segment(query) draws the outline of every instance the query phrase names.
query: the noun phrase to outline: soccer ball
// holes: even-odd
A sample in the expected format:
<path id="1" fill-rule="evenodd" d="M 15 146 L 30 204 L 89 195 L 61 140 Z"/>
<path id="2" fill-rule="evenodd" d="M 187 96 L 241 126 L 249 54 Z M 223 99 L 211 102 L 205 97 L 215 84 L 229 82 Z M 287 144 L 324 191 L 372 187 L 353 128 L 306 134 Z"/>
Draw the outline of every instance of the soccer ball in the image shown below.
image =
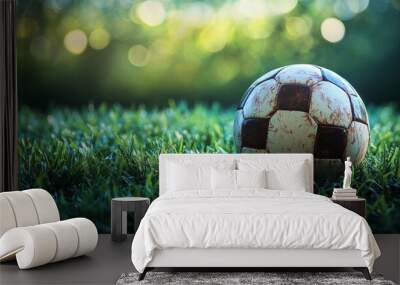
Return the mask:
<path id="1" fill-rule="evenodd" d="M 355 165 L 360 163 L 364 158 L 367 151 L 369 140 L 369 123 L 366 108 L 361 98 L 353 87 L 343 78 L 337 74 L 325 68 L 306 64 L 297 64 L 275 69 L 258 78 L 246 91 L 237 109 L 234 125 L 234 135 L 237 152 L 298 153 L 313 153 L 316 163 L 325 168 L 335 165 L 342 164 L 349 156 Z"/>

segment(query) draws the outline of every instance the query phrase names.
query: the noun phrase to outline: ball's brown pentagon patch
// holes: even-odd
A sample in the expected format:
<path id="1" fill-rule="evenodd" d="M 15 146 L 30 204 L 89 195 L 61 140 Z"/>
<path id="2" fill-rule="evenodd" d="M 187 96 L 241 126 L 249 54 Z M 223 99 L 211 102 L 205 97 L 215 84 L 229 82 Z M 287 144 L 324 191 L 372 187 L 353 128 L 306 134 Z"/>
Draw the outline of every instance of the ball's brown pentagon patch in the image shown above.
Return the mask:
<path id="1" fill-rule="evenodd" d="M 347 133 L 346 128 L 332 126 L 318 125 L 318 129 L 316 139 L 314 152 L 315 158 L 326 159 L 343 159 L 343 154 L 344 156 L 347 140 Z"/>
<path id="2" fill-rule="evenodd" d="M 310 103 L 311 91 L 309 87 L 304 85 L 296 84 L 285 84 L 280 87 L 278 94 L 278 110 L 300 111 L 305 112 L 309 112 Z"/>
<path id="3" fill-rule="evenodd" d="M 340 159 L 314 159 L 314 176 L 316 180 L 323 179 L 328 179 L 332 180 L 336 179 L 339 175 L 343 175 L 344 167 L 344 162 Z"/>
<path id="4" fill-rule="evenodd" d="M 253 118 L 251 119 L 244 119 L 242 125 L 241 136 L 242 144 L 242 148 L 244 147 L 258 149 L 264 149 L 264 151 L 266 147 L 267 135 L 268 131 L 269 119 L 265 118 Z"/>

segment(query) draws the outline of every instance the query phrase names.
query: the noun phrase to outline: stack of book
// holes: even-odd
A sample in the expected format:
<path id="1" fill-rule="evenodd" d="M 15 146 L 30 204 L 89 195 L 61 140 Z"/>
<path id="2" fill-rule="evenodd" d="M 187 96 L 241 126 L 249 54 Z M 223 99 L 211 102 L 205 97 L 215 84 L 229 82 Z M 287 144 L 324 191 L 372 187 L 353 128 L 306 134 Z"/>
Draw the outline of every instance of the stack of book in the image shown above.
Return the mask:
<path id="1" fill-rule="evenodd" d="M 334 188 L 334 190 L 332 196 L 333 199 L 341 200 L 345 200 L 347 199 L 349 200 L 357 198 L 357 193 L 356 195 L 357 190 L 352 188 L 347 189 L 339 188 Z"/>

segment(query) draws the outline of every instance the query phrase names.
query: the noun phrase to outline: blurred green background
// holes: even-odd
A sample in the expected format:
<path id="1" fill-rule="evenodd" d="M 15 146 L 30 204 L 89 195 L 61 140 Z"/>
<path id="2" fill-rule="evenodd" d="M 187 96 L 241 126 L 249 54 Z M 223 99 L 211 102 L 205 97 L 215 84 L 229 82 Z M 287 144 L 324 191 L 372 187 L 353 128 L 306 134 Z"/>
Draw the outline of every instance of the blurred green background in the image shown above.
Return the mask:
<path id="1" fill-rule="evenodd" d="M 365 161 L 354 169 L 354 183 L 359 195 L 367 199 L 368 221 L 375 233 L 400 233 L 400 82 L 399 78 L 400 46 L 400 0 L 255 0 L 215 1 L 148 0 L 142 1 L 118 0 L 54 0 L 34 1 L 22 0 L 17 2 L 18 88 L 20 110 L 19 115 L 19 188 L 41 187 L 50 191 L 56 200 L 63 218 L 84 216 L 94 220 L 100 232 L 110 232 L 110 201 L 112 197 L 138 195 L 155 199 L 158 195 L 158 155 L 162 152 L 234 152 L 233 131 L 234 108 L 249 85 L 262 74 L 276 67 L 296 63 L 311 63 L 326 67 L 345 77 L 356 89 L 366 103 L 370 118 L 371 136 L 370 146 Z M 330 196 L 333 188 L 340 185 L 342 177 L 314 181 L 317 193 Z"/>
<path id="2" fill-rule="evenodd" d="M 22 104 L 43 108 L 51 104 L 81 105 L 86 103 L 117 102 L 130 105 L 134 103 L 163 105 L 170 99 L 192 102 L 219 102 L 225 105 L 237 104 L 244 90 L 259 76 L 275 67 L 296 63 L 312 63 L 332 69 L 350 81 L 366 102 L 379 104 L 398 100 L 400 85 L 398 64 L 400 60 L 400 0 L 302 0 L 256 0 L 206 1 L 154 0 L 140 1 L 118 0 L 49 0 L 37 1 L 19 0 L 18 5 L 18 88 Z"/>

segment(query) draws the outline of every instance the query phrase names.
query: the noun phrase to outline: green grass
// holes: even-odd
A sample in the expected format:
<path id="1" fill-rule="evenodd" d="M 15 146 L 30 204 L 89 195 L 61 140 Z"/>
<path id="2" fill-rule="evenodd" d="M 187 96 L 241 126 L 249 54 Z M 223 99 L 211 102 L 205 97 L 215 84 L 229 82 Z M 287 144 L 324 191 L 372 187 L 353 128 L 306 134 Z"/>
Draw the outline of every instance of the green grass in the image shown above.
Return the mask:
<path id="1" fill-rule="evenodd" d="M 65 108 L 55 108 L 44 114 L 29 109 L 25 107 L 20 110 L 19 125 L 20 188 L 41 187 L 51 192 L 56 200 L 63 218 L 82 216 L 89 218 L 95 222 L 100 232 L 108 232 L 110 223 L 110 202 L 112 197 L 118 196 L 137 195 L 156 198 L 158 194 L 158 157 L 159 153 L 206 152 L 234 152 L 232 129 L 234 114 L 234 109 L 222 109 L 217 105 L 207 107 L 200 105 L 190 108 L 183 104 L 176 105 L 171 103 L 169 107 L 158 109 L 110 107 L 104 105 L 97 108 L 90 106 L 77 110 Z M 366 158 L 363 163 L 355 168 L 353 185 L 359 189 L 359 195 L 368 198 L 368 220 L 374 231 L 379 233 L 400 232 L 400 116 L 393 106 L 369 108 L 371 126 L 371 144 Z M 322 194 L 330 195 L 333 187 L 340 185 L 341 177 L 330 181 L 326 180 L 318 182 L 315 188 Z"/>

